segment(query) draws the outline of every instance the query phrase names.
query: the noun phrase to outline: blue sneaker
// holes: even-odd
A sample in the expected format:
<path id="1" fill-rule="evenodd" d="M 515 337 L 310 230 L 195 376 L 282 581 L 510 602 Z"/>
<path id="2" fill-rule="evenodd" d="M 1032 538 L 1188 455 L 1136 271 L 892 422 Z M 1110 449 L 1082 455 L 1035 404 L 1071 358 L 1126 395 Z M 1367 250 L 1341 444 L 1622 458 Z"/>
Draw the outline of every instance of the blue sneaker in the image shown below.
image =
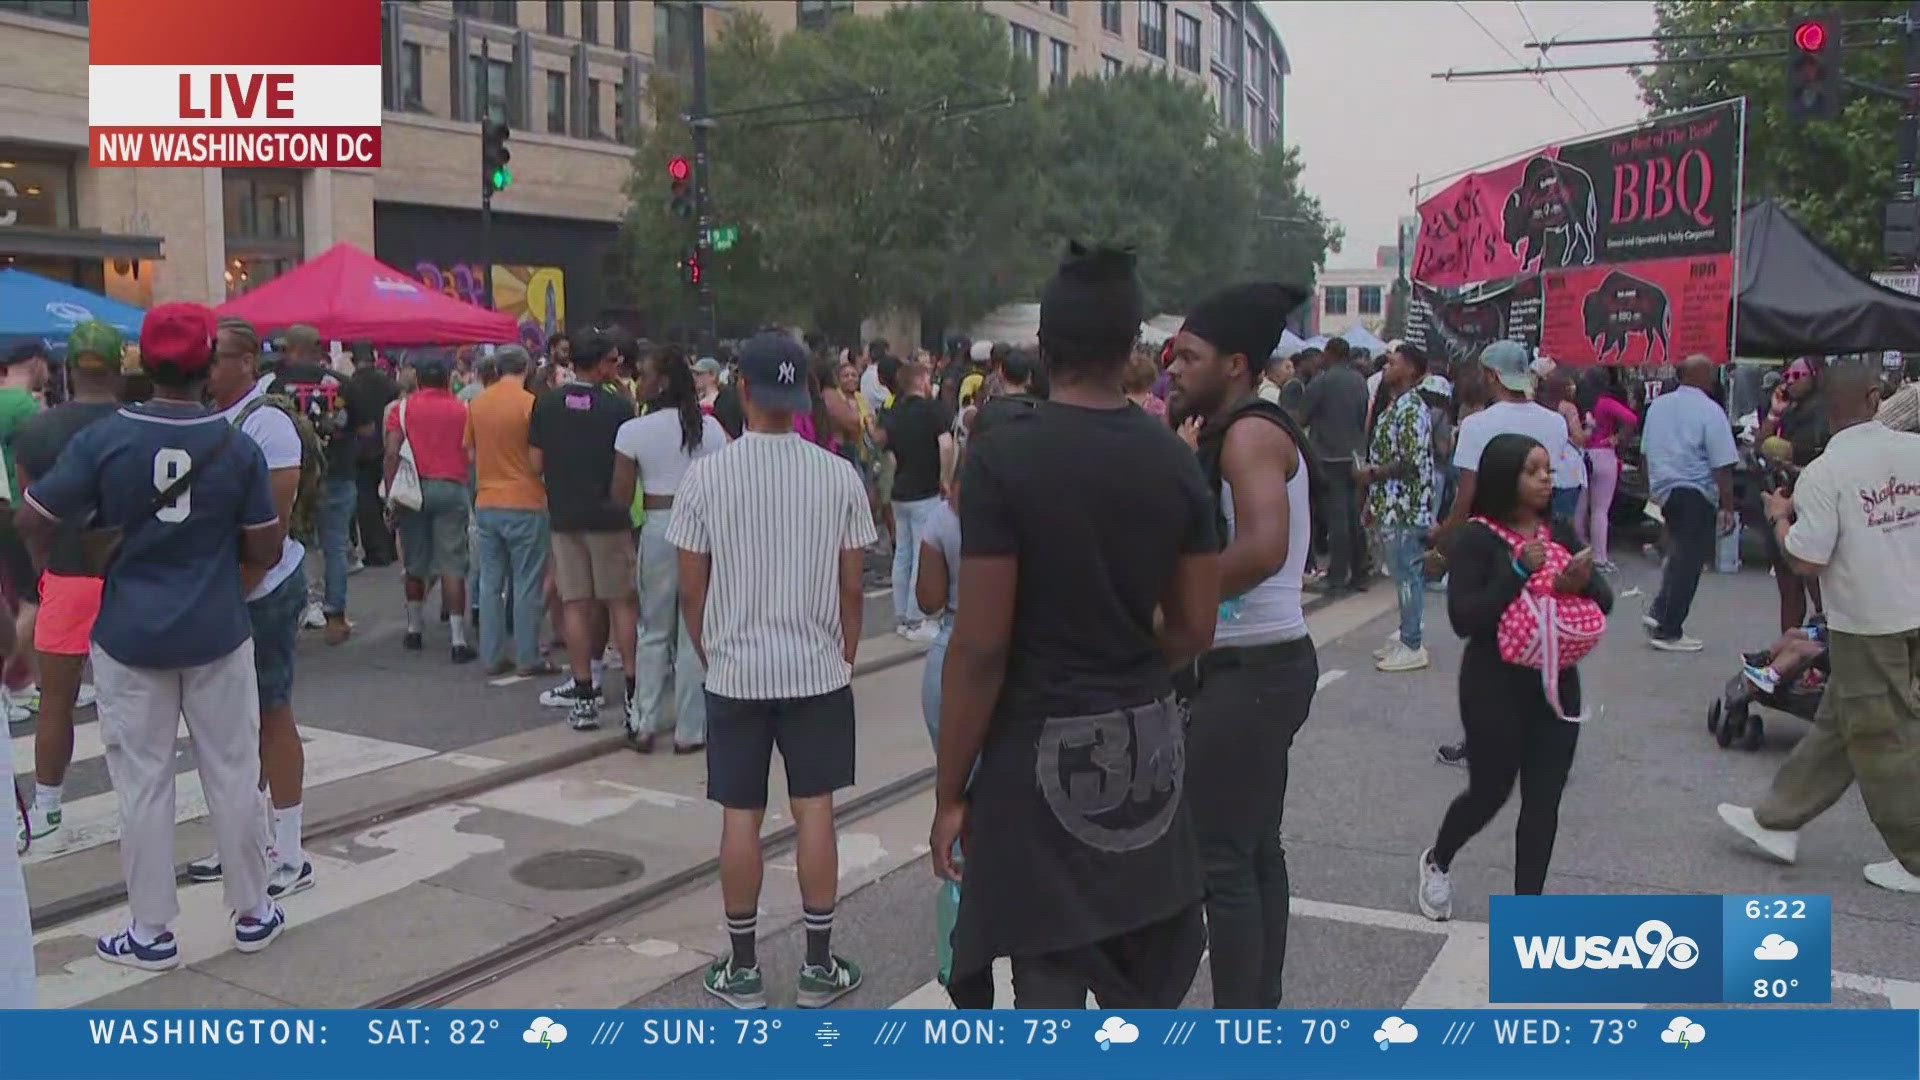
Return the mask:
<path id="1" fill-rule="evenodd" d="M 96 939 L 96 953 L 103 961 L 142 970 L 157 972 L 175 969 L 180 963 L 176 938 L 171 932 L 164 933 L 151 943 L 142 944 L 135 940 L 130 929 Z"/>
<path id="2" fill-rule="evenodd" d="M 1743 665 L 1743 677 L 1754 687 L 1764 693 L 1773 694 L 1778 691 L 1778 678 L 1771 666 L 1748 665 Z"/>
<path id="3" fill-rule="evenodd" d="M 263 920 L 250 917 L 237 917 L 235 923 L 235 948 L 244 953 L 253 953 L 265 949 L 286 927 L 286 915 L 278 904 L 273 904 L 269 916 Z"/>

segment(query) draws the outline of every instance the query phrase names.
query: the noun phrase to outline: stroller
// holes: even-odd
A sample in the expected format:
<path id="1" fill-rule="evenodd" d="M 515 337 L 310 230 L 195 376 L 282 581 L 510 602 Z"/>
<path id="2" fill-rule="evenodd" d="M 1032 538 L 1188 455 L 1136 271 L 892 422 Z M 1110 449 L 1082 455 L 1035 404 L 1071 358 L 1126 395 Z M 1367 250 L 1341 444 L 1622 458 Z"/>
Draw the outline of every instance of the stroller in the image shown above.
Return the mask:
<path id="1" fill-rule="evenodd" d="M 1824 620 L 1817 618 L 1807 629 L 1809 639 L 1821 646 L 1820 651 L 1798 672 L 1780 680 L 1772 691 L 1762 690 L 1746 677 L 1744 670 L 1730 678 L 1721 696 L 1710 703 L 1707 715 L 1707 728 L 1721 748 L 1730 747 L 1737 739 L 1747 751 L 1758 750 L 1764 743 L 1763 719 L 1753 713 L 1753 706 L 1759 705 L 1790 714 L 1808 722 L 1815 718 L 1830 676 L 1830 664 L 1826 649 Z M 1743 654 L 1743 665 L 1763 668 L 1773 661 L 1769 649 Z"/>

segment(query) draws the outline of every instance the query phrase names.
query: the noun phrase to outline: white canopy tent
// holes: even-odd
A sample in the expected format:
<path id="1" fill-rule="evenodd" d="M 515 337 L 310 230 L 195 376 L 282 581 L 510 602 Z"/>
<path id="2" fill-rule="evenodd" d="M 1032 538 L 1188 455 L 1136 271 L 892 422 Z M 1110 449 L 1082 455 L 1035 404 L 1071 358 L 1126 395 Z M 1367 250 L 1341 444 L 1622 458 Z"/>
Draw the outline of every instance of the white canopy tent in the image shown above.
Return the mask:
<path id="1" fill-rule="evenodd" d="M 1371 354 L 1376 356 L 1386 351 L 1387 343 L 1372 333 L 1361 323 L 1356 321 L 1339 335 L 1353 348 L 1364 348 Z"/>

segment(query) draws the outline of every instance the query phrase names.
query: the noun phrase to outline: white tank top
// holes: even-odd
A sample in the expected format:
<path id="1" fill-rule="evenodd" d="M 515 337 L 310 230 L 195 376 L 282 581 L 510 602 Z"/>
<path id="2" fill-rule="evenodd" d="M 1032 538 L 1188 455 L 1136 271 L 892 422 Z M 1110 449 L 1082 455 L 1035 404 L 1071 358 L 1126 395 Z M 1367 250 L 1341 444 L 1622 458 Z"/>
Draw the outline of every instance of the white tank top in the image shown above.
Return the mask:
<path id="1" fill-rule="evenodd" d="M 1239 597 L 1222 604 L 1214 641 L 1215 647 L 1263 645 L 1305 638 L 1308 632 L 1302 606 L 1302 576 L 1311 540 L 1308 473 L 1298 462 L 1286 485 L 1290 510 L 1287 560 L 1278 572 Z M 1221 495 L 1230 538 L 1234 532 L 1234 516 L 1231 486 L 1222 480 Z"/>

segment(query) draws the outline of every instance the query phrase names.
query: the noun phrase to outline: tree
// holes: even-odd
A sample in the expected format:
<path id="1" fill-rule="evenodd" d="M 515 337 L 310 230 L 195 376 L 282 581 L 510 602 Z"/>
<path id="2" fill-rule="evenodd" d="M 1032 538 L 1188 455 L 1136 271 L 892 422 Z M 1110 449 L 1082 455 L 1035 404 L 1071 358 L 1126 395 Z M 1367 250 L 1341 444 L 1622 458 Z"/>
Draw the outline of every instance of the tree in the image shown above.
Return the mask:
<path id="1" fill-rule="evenodd" d="M 1330 254 L 1340 252 L 1345 230 L 1327 219 L 1317 198 L 1306 193 L 1299 184 L 1303 163 L 1298 147 L 1267 146 L 1255 161 L 1257 221 L 1250 229 L 1248 251 L 1243 276 L 1310 285 Z"/>
<path id="2" fill-rule="evenodd" d="M 1710 36 L 1657 42 L 1655 52 L 1660 59 L 1690 61 L 1640 69 L 1635 73 L 1644 101 L 1657 114 L 1745 96 L 1747 104 L 1744 196 L 1749 203 L 1765 196 L 1778 200 L 1857 272 L 1882 266 L 1879 206 L 1891 193 L 1900 106 L 1850 90 L 1839 118 L 1794 122 L 1787 117 L 1787 60 L 1780 58 L 1731 60 L 1717 58 L 1730 52 L 1789 48 L 1790 8 L 1756 0 L 1663 0 L 1656 4 L 1656 34 L 1701 34 Z M 1898 45 L 1876 44 L 1896 36 L 1870 28 L 1847 29 L 1844 62 L 1846 75 L 1891 87 L 1905 84 Z M 1906 4 L 1858 1 L 1834 8 L 1848 22 L 1901 15 Z M 1746 38 L 1734 31 L 1776 27 L 1779 31 Z"/>

